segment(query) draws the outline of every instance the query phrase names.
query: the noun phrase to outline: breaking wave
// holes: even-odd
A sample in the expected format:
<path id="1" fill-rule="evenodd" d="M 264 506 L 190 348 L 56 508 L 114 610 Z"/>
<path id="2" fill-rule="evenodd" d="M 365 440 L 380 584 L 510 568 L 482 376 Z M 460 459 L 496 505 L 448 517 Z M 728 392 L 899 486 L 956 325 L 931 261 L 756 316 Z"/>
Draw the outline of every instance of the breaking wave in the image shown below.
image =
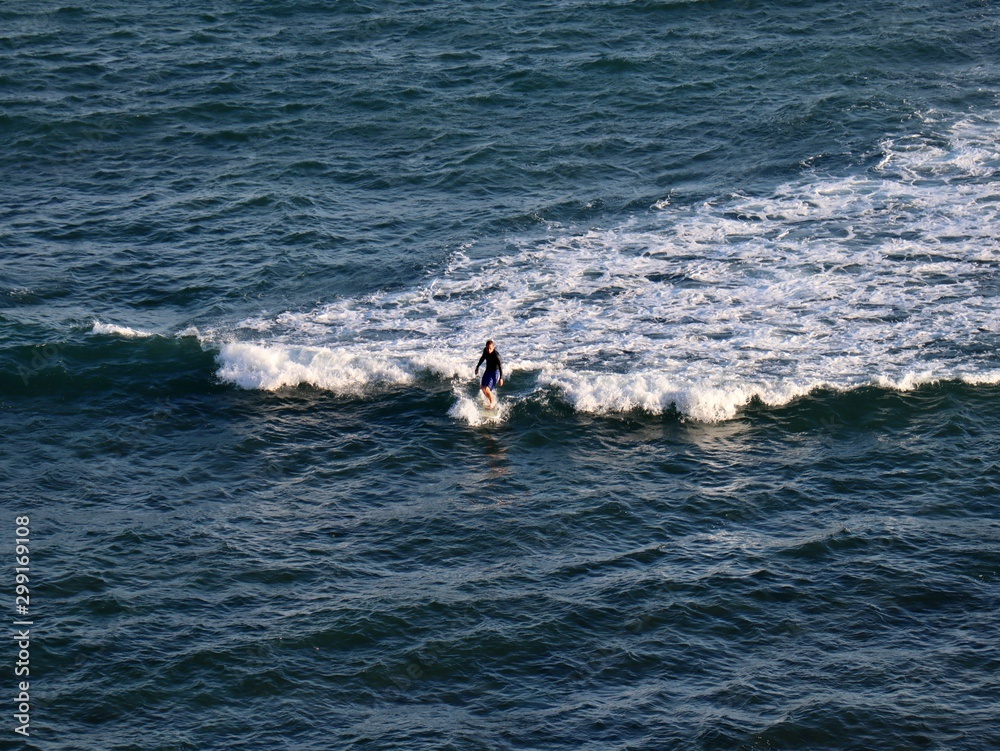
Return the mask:
<path id="1" fill-rule="evenodd" d="M 476 392 L 471 372 L 485 339 L 494 338 L 504 359 L 511 391 L 522 394 L 553 388 L 577 410 L 596 413 L 678 411 L 696 420 L 728 420 L 752 399 L 779 406 L 818 388 L 845 390 L 871 385 L 905 390 L 942 379 L 995 384 L 1000 378 L 996 357 L 1000 251 L 998 122 L 985 116 L 948 124 L 924 118 L 925 134 L 885 139 L 878 165 L 857 174 L 832 175 L 811 171 L 767 196 L 733 195 L 686 207 L 665 200 L 620 227 L 578 232 L 554 226 L 544 240 L 522 241 L 512 253 L 483 259 L 463 248 L 438 274 L 409 289 L 340 299 L 314 310 L 246 320 L 233 331 L 214 331 L 203 337 L 219 348 L 220 378 L 245 388 L 273 390 L 304 383 L 345 395 L 409 385 L 426 376 L 460 383 L 453 415 L 463 414 L 462 400 Z"/>

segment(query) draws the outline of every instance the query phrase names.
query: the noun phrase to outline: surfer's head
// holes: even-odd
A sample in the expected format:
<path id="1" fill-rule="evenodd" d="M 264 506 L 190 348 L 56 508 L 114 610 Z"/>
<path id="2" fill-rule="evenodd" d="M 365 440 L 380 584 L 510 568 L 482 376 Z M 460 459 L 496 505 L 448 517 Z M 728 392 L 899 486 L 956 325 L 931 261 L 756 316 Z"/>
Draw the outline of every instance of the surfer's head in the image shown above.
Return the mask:
<path id="1" fill-rule="evenodd" d="M 495 345 L 494 344 L 493 340 L 487 340 L 485 348 L 486 351 L 491 352 L 493 351 Z"/>

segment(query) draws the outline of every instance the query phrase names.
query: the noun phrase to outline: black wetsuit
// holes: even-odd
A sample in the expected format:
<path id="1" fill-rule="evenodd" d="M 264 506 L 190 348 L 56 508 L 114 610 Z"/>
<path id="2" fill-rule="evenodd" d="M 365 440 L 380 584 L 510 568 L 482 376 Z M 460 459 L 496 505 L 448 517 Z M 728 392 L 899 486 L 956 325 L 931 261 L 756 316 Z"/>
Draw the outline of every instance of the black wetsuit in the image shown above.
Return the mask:
<path id="1" fill-rule="evenodd" d="M 486 362 L 486 367 L 483 378 L 484 385 L 489 380 L 493 380 L 489 378 L 494 372 L 498 373 L 498 380 L 503 380 L 501 359 L 497 350 L 494 348 L 493 352 L 489 352 L 485 347 L 476 368 L 477 371 L 484 361 Z"/>

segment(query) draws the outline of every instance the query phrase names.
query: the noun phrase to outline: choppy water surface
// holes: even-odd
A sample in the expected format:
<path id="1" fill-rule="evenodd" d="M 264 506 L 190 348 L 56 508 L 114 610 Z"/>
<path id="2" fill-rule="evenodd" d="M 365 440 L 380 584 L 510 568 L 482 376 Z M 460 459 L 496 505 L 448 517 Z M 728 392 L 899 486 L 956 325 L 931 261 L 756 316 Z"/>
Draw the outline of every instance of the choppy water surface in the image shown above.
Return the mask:
<path id="1" fill-rule="evenodd" d="M 51 749 L 991 749 L 998 746 L 999 397 L 999 85 L 996 3 L 561 2 L 557 3 L 166 3 L 150 9 L 105 0 L 86 6 L 13 2 L 0 9 L 0 429 L 0 496 L 7 516 L 32 515 L 32 743 Z M 508 373 L 498 415 L 481 410 L 472 369 L 487 336 L 496 339 Z"/>

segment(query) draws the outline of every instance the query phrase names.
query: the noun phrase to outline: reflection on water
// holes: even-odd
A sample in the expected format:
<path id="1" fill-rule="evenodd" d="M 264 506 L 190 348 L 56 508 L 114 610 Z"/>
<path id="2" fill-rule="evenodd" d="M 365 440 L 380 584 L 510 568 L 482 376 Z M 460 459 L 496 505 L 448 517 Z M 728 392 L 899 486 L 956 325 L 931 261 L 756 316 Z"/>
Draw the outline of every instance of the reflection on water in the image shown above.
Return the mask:
<path id="1" fill-rule="evenodd" d="M 493 481 L 512 475 L 512 468 L 509 456 L 509 450 L 506 444 L 491 433 L 487 433 L 482 436 L 483 455 L 485 459 L 486 469 L 484 480 Z"/>

